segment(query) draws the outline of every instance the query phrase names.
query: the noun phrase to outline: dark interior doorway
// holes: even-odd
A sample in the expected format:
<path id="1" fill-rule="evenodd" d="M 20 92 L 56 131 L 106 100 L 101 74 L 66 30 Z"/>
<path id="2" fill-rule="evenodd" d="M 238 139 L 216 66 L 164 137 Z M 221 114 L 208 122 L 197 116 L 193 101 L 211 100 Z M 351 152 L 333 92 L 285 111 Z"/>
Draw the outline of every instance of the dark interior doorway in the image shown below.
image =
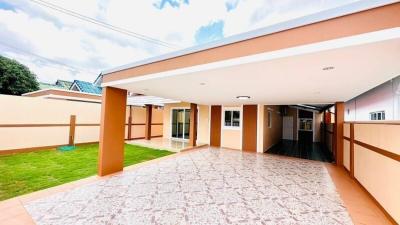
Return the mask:
<path id="1" fill-rule="evenodd" d="M 268 150 L 267 153 L 287 156 L 319 161 L 332 163 L 334 160 L 332 155 L 330 151 L 322 144 L 318 142 L 317 143 L 309 142 L 292 141 L 288 140 L 282 140 L 282 141 Z"/>

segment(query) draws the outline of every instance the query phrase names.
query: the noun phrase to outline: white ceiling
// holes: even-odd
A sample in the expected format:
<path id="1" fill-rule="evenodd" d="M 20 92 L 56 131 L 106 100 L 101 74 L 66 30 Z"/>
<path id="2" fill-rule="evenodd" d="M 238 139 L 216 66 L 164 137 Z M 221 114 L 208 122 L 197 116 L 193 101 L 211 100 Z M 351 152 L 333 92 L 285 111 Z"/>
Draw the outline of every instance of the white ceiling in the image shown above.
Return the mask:
<path id="1" fill-rule="evenodd" d="M 251 62 L 231 64 L 210 69 L 181 72 L 174 74 L 174 70 L 167 76 L 151 76 L 128 80 L 111 85 L 115 87 L 126 89 L 132 92 L 189 102 L 201 104 L 222 104 L 227 105 L 250 104 L 308 104 L 331 103 L 338 101 L 346 101 L 399 75 L 400 75 L 400 36 L 398 32 L 397 37 L 378 41 L 353 44 L 343 47 L 307 53 L 273 59 L 267 57 L 263 60 L 258 60 Z M 239 100 L 235 97 L 244 95 L 251 96 L 250 100 Z M 324 67 L 335 67 L 331 70 L 323 70 Z"/>
<path id="2" fill-rule="evenodd" d="M 143 106 L 147 104 L 162 106 L 165 104 L 170 103 L 178 103 L 179 101 L 172 100 L 154 96 L 150 96 L 140 95 L 138 96 L 128 96 L 127 101 L 127 105 L 139 106 Z"/>

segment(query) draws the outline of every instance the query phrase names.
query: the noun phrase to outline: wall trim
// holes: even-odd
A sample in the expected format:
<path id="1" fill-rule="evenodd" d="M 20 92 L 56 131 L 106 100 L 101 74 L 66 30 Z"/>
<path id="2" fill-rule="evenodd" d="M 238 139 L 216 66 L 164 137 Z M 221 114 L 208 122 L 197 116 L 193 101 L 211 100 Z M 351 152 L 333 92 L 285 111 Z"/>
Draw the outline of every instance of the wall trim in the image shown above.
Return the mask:
<path id="1" fill-rule="evenodd" d="M 0 128 L 15 128 L 34 127 L 69 127 L 70 125 L 70 123 L 61 123 L 57 124 L 0 124 Z M 77 126 L 100 126 L 100 123 L 78 123 L 74 125 Z M 130 125 L 135 126 L 141 126 L 146 124 L 144 123 L 133 123 Z M 163 125 L 163 123 L 153 123 L 150 125 Z M 127 126 L 130 124 L 128 123 L 124 124 Z"/>
<path id="2" fill-rule="evenodd" d="M 400 162 L 400 155 L 374 146 L 368 144 L 357 140 L 354 140 L 354 144 L 356 144 L 367 149 L 375 152 L 379 154 L 387 157 L 397 161 Z"/>

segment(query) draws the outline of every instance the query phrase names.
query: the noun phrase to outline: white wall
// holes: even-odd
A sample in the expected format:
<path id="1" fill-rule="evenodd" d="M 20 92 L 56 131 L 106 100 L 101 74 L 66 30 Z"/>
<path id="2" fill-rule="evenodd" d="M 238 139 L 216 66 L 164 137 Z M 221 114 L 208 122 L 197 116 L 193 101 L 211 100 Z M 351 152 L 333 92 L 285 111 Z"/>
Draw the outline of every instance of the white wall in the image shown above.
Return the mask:
<path id="1" fill-rule="evenodd" d="M 345 103 L 345 121 L 366 121 L 370 120 L 370 113 L 378 111 L 385 111 L 385 116 L 386 120 L 400 120 L 400 76 L 394 79 L 383 84 Z"/>

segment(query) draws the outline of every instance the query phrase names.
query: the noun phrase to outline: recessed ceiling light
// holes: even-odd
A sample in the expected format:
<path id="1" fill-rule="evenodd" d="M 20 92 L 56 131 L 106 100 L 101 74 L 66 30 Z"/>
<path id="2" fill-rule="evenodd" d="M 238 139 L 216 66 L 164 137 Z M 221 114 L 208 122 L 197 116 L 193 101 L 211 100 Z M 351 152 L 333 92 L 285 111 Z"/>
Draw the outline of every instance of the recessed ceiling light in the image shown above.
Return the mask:
<path id="1" fill-rule="evenodd" d="M 236 98 L 240 100 L 246 100 L 250 99 L 250 96 L 237 96 Z"/>
<path id="2" fill-rule="evenodd" d="M 332 66 L 326 66 L 328 67 L 324 67 L 321 69 L 325 71 L 329 70 L 332 70 L 336 67 Z"/>

